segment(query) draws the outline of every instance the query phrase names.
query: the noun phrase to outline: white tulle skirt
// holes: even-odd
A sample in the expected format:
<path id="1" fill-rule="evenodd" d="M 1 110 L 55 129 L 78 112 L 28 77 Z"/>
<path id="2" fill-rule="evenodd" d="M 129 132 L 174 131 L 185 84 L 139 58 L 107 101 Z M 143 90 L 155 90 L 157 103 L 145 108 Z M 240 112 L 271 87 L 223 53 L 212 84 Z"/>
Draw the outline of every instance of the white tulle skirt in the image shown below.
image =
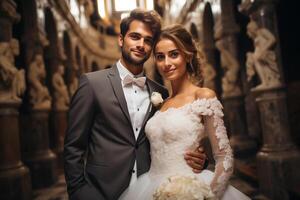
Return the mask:
<path id="1" fill-rule="evenodd" d="M 146 173 L 142 175 L 141 175 L 134 184 L 130 185 L 123 193 L 120 197 L 119 200 L 151 200 L 153 199 L 153 195 L 156 190 L 167 178 L 166 176 L 155 176 L 148 174 L 150 173 Z M 225 200 L 250 200 L 250 198 L 232 186 L 229 185 L 226 190 L 222 198 L 220 199 Z M 208 170 L 204 170 L 199 174 L 197 174 L 197 177 L 203 181 L 208 185 L 209 185 L 213 178 L 214 174 L 214 173 Z"/>

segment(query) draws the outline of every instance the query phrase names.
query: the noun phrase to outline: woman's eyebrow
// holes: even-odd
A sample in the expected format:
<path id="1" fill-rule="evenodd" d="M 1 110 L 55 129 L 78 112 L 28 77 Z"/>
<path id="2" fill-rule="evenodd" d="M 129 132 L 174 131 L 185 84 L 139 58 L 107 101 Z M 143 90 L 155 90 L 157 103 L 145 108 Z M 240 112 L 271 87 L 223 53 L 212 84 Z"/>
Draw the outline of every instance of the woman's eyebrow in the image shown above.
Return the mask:
<path id="1" fill-rule="evenodd" d="M 175 49 L 168 51 L 170 53 L 175 52 L 180 50 L 178 49 Z"/>
<path id="2" fill-rule="evenodd" d="M 166 53 L 171 53 L 179 51 L 179 49 L 173 49 L 169 51 Z M 154 53 L 156 54 L 165 54 L 162 52 L 158 51 L 156 52 Z"/>

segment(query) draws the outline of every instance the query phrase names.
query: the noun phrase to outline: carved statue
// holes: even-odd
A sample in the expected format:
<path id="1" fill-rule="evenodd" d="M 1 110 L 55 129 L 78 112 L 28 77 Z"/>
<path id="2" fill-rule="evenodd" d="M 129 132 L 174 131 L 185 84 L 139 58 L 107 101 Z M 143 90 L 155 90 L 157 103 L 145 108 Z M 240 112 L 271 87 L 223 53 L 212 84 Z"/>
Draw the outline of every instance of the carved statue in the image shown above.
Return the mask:
<path id="1" fill-rule="evenodd" d="M 227 48 L 226 49 L 224 43 L 221 39 L 216 42 L 216 47 L 217 47 L 221 54 L 221 65 L 224 70 L 225 71 L 224 76 L 222 79 L 222 83 L 223 97 L 236 96 L 242 95 L 241 94 L 241 90 L 237 83 L 239 70 L 239 64 L 237 60 Z"/>
<path id="2" fill-rule="evenodd" d="M 71 98 L 76 91 L 79 85 L 78 75 L 79 69 L 79 68 L 78 64 L 74 61 L 72 66 L 72 70 L 70 78 L 70 81 L 68 87 L 69 91 L 69 95 Z"/>
<path id="3" fill-rule="evenodd" d="M 42 55 L 38 54 L 36 55 L 35 55 L 34 59 L 29 66 L 28 73 L 28 81 L 30 88 L 29 87 L 30 103 L 33 105 L 33 109 L 50 109 L 51 105 L 51 97 L 50 97 L 48 89 L 43 83 L 46 76 L 46 73 Z"/>
<path id="4" fill-rule="evenodd" d="M 64 72 L 64 66 L 62 65 L 60 65 L 57 70 L 53 75 L 52 79 L 52 83 L 54 90 L 54 108 L 57 110 L 67 110 L 70 101 L 68 91 L 63 78 Z"/>
<path id="5" fill-rule="evenodd" d="M 206 63 L 203 67 L 202 69 L 204 80 L 204 87 L 210 88 L 211 89 L 216 90 L 215 86 L 215 82 L 214 81 L 216 80 L 214 80 L 216 76 L 216 72 L 214 68 L 210 63 Z"/>
<path id="6" fill-rule="evenodd" d="M 273 49 L 275 45 L 276 41 L 274 36 L 268 29 L 264 28 L 259 28 L 255 21 L 251 20 L 247 26 L 247 33 L 253 40 L 255 49 L 253 53 L 249 52 L 247 54 L 247 59 L 246 63 L 248 80 L 251 80 L 255 74 L 257 74 L 261 82 L 255 89 L 263 89 L 279 87 L 281 86 L 280 74 L 276 60 L 276 54 Z"/>
<path id="7" fill-rule="evenodd" d="M 19 70 L 15 67 L 15 56 L 19 55 L 19 44 L 17 40 L 13 39 L 9 42 L 0 42 L 0 101 L 16 101 L 20 102 L 22 100 L 19 98 L 24 92 L 26 87 L 25 84 L 25 72 L 23 69 Z"/>
<path id="8" fill-rule="evenodd" d="M 93 2 L 92 0 L 85 0 L 84 3 L 83 2 L 86 17 L 88 18 L 92 15 L 94 11 L 94 7 Z"/>
<path id="9" fill-rule="evenodd" d="M 63 61 L 67 59 L 67 57 L 65 53 L 65 51 L 62 44 L 60 43 L 58 43 L 57 48 L 58 55 L 61 61 L 62 59 Z"/>

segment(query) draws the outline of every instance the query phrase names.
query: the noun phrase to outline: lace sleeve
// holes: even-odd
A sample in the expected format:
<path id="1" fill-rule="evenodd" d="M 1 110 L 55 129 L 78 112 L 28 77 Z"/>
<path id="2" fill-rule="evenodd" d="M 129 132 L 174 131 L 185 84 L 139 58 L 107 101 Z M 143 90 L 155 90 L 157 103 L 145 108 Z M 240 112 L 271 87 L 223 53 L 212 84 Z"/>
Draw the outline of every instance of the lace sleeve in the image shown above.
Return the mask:
<path id="1" fill-rule="evenodd" d="M 223 117 L 222 107 L 221 103 L 216 99 L 218 98 L 209 99 L 208 107 L 207 107 L 210 112 L 204 113 L 204 117 L 205 131 L 209 138 L 212 148 L 214 158 L 216 162 L 215 170 L 215 174 L 213 179 L 211 183 L 211 187 L 212 191 L 216 196 L 218 198 L 222 197 L 227 185 L 229 179 L 233 171 L 233 160 L 232 149 L 231 149 L 222 117 Z"/>

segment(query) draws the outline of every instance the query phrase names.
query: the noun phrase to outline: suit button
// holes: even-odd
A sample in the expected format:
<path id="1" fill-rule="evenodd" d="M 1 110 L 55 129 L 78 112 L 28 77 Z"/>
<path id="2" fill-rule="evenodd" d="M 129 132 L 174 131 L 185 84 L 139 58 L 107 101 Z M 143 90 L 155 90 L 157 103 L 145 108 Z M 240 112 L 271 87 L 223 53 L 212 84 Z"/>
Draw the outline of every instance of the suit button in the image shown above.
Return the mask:
<path id="1" fill-rule="evenodd" d="M 139 145 L 137 144 L 135 144 L 135 149 L 138 149 L 139 147 Z"/>
<path id="2" fill-rule="evenodd" d="M 133 175 L 135 172 L 135 170 L 132 170 Z"/>

